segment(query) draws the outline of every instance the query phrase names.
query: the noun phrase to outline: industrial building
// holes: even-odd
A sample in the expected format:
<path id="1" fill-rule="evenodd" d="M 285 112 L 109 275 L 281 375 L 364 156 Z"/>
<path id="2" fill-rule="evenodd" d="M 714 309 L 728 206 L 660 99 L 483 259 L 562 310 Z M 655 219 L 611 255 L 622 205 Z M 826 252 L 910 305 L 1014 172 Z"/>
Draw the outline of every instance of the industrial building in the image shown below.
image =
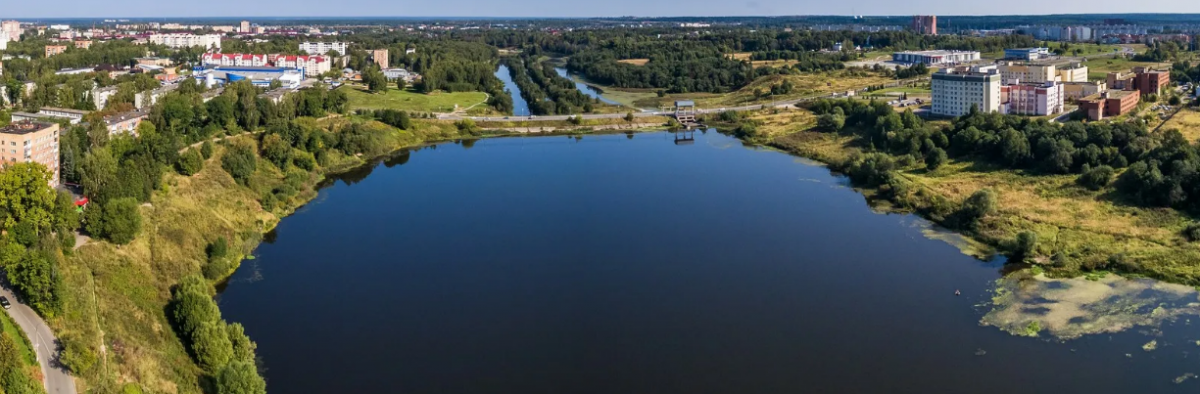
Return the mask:
<path id="1" fill-rule="evenodd" d="M 1019 60 L 1032 61 L 1044 59 L 1051 57 L 1052 53 L 1049 48 L 1019 48 L 1015 49 L 1004 49 L 1004 59 Z"/>
<path id="2" fill-rule="evenodd" d="M 1042 116 L 1060 113 L 1064 110 L 1064 92 L 1063 85 L 1055 81 L 1037 83 L 1022 83 L 1010 85 L 1005 85 L 1000 87 L 1002 105 L 1000 107 L 1000 112 L 1006 114 Z"/>
<path id="3" fill-rule="evenodd" d="M 204 34 L 200 35 L 187 33 L 173 33 L 171 34 L 152 34 L 149 38 L 149 42 L 155 44 L 164 45 L 173 48 L 200 47 L 219 50 L 221 49 L 221 34 Z"/>
<path id="4" fill-rule="evenodd" d="M 979 51 L 961 51 L 939 50 L 934 50 L 930 51 L 911 51 L 897 52 L 893 54 L 893 61 L 900 63 L 915 64 L 920 63 L 928 65 L 949 64 L 957 64 L 980 60 L 981 56 Z"/>
<path id="5" fill-rule="evenodd" d="M 978 66 L 964 67 L 945 68 L 932 75 L 931 79 L 932 101 L 932 114 L 946 116 L 960 116 L 968 114 L 974 106 L 979 112 L 1000 112 L 1001 96 L 1001 76 L 999 70 L 994 66 Z"/>
<path id="6" fill-rule="evenodd" d="M 34 162 L 43 164 L 50 172 L 49 186 L 58 187 L 60 170 L 59 165 L 59 133 L 60 127 L 57 123 L 28 120 L 14 122 L 0 129 L 0 161 L 5 165 L 22 162 Z"/>
<path id="7" fill-rule="evenodd" d="M 1131 91 L 1111 90 L 1083 98 L 1079 100 L 1079 108 L 1086 114 L 1088 119 L 1095 121 L 1101 120 L 1107 117 L 1119 116 L 1128 113 L 1134 109 L 1140 101 L 1140 96 L 1137 92 Z"/>
<path id="8" fill-rule="evenodd" d="M 324 55 L 331 51 L 337 52 L 339 56 L 347 54 L 348 50 L 348 44 L 344 42 L 304 42 L 299 45 L 299 50 L 304 51 L 311 55 Z"/>

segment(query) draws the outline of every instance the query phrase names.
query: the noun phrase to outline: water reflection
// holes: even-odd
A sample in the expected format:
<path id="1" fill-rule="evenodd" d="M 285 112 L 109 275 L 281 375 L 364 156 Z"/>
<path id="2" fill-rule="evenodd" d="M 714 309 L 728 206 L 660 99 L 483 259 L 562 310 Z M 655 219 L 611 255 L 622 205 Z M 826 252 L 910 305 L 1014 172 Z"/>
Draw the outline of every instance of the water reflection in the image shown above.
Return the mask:
<path id="1" fill-rule="evenodd" d="M 558 75 L 565 78 L 570 79 L 574 82 L 576 88 L 588 97 L 599 99 L 603 103 L 615 105 L 620 105 L 619 103 L 603 96 L 603 93 L 600 89 L 574 79 L 571 76 L 565 68 L 555 67 L 555 70 Z"/>

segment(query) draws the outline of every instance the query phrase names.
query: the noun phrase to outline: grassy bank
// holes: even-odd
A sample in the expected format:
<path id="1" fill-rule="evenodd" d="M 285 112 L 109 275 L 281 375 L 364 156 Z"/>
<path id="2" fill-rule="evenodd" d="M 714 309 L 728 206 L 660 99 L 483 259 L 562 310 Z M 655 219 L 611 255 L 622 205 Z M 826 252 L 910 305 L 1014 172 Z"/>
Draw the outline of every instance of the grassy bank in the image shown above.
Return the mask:
<path id="1" fill-rule="evenodd" d="M 394 87 L 382 93 L 371 93 L 364 90 L 346 87 L 341 89 L 346 93 L 349 100 L 349 106 L 352 110 L 361 109 L 391 109 L 412 112 L 453 112 L 457 109 L 462 110 L 477 104 L 481 107 L 487 107 L 484 103 L 487 99 L 487 95 L 482 92 L 437 92 L 429 94 L 418 93 L 410 89 L 402 90 L 394 89 Z"/>
<path id="2" fill-rule="evenodd" d="M 114 390 L 131 384 L 146 392 L 169 393 L 201 393 L 203 375 L 178 338 L 167 316 L 170 288 L 186 275 L 199 273 L 206 260 L 205 247 L 220 236 L 230 240 L 231 254 L 250 254 L 263 234 L 298 207 L 316 196 L 315 187 L 326 175 L 350 169 L 367 162 L 371 158 L 332 154 L 318 170 L 297 177 L 292 167 L 292 182 L 301 181 L 301 187 L 267 211 L 260 202 L 261 196 L 288 184 L 287 173 L 262 158 L 257 158 L 257 170 L 245 185 L 239 184 L 221 168 L 221 159 L 231 144 L 256 144 L 254 137 L 244 136 L 230 139 L 216 145 L 214 154 L 199 173 L 189 177 L 172 173 L 164 176 L 162 188 L 140 209 L 143 217 L 142 230 L 131 244 L 117 246 L 106 242 L 91 242 L 75 251 L 61 267 L 64 306 L 62 315 L 49 321 L 56 334 L 89 344 L 99 359 L 95 365 L 79 374 L 81 392 L 92 389 Z M 417 121 L 411 130 L 403 131 L 375 122 L 367 123 L 381 138 L 388 151 L 427 142 L 461 137 L 452 125 Z M 335 132 L 354 119 L 332 118 L 322 122 L 324 126 Z M 103 354 L 99 351 L 101 342 L 106 350 Z"/>
<path id="3" fill-rule="evenodd" d="M 0 325 L 2 325 L 3 332 L 9 335 L 17 346 L 18 352 L 21 356 L 22 363 L 27 366 L 38 366 L 37 360 L 30 340 L 24 333 L 8 313 L 5 311 L 0 314 Z"/>
<path id="4" fill-rule="evenodd" d="M 957 206 L 978 190 L 991 189 L 997 193 L 996 211 L 980 220 L 975 229 L 963 230 L 966 235 L 997 250 L 1009 250 L 1017 235 L 1023 232 L 1035 232 L 1038 241 L 1030 262 L 1044 265 L 1051 275 L 1072 276 L 1097 267 L 1117 266 L 1121 269 L 1174 282 L 1192 285 L 1200 284 L 1200 245 L 1188 241 L 1181 235 L 1192 219 L 1173 209 L 1139 207 L 1122 202 L 1111 189 L 1092 191 L 1076 184 L 1077 175 L 1039 175 L 1017 170 L 1003 169 L 972 161 L 951 161 L 933 171 L 926 170 L 924 163 L 900 159 L 894 172 L 899 187 L 882 186 L 878 189 L 863 189 L 864 195 L 876 205 L 899 211 L 919 213 L 936 222 L 943 223 L 949 219 L 928 214 L 946 206 Z M 865 150 L 855 136 L 813 131 L 811 121 L 794 121 L 806 115 L 794 114 L 785 116 L 760 111 L 749 118 L 760 123 L 758 141 L 792 153 L 828 163 L 842 163 L 856 153 Z"/>

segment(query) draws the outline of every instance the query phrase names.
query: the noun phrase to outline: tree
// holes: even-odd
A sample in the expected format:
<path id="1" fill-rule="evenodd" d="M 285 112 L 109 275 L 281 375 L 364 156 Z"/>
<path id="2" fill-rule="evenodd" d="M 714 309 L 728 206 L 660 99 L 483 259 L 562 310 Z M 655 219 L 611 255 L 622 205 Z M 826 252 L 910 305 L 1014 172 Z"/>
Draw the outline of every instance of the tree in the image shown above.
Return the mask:
<path id="1" fill-rule="evenodd" d="M 1172 95 L 1168 100 L 1168 104 L 1172 106 L 1177 106 L 1181 104 L 1181 100 L 1179 96 L 1175 95 Z"/>
<path id="2" fill-rule="evenodd" d="M 367 85 L 370 92 L 375 93 L 385 92 L 387 89 L 387 81 L 386 77 L 378 67 L 372 66 L 362 71 L 361 76 L 363 83 Z"/>
<path id="3" fill-rule="evenodd" d="M 819 129 L 830 132 L 836 132 L 842 130 L 845 124 L 845 118 L 841 115 L 830 113 L 818 116 L 817 126 Z"/>
<path id="4" fill-rule="evenodd" d="M 4 229 L 10 229 L 19 222 L 28 223 L 34 230 L 36 235 L 37 230 L 51 226 L 54 222 L 53 214 L 56 200 L 56 193 L 48 184 L 50 174 L 44 165 L 37 163 L 18 163 L 8 165 L 0 174 L 0 216 L 3 220 Z"/>
<path id="5" fill-rule="evenodd" d="M 140 229 L 142 223 L 137 200 L 129 197 L 124 197 L 105 202 L 97 218 L 89 215 L 88 232 L 117 244 L 126 244 L 132 241 Z M 99 223 L 91 223 L 92 219 Z"/>
<path id="6" fill-rule="evenodd" d="M 233 356 L 232 361 L 241 361 L 254 362 L 257 345 L 245 334 L 243 326 L 239 323 L 232 323 L 225 326 L 233 351 Z"/>
<path id="7" fill-rule="evenodd" d="M 1013 257 L 1020 259 L 1023 259 L 1032 256 L 1036 250 L 1038 238 L 1036 233 L 1029 231 L 1025 231 L 1018 234 L 1014 244 Z"/>
<path id="8" fill-rule="evenodd" d="M 961 217 L 962 224 L 972 227 L 974 227 L 980 219 L 995 212 L 997 204 L 995 192 L 990 189 L 984 189 L 977 191 L 967 198 L 958 212 Z"/>
<path id="9" fill-rule="evenodd" d="M 81 182 L 84 192 L 92 201 L 103 202 L 107 200 L 114 186 L 118 183 L 117 174 L 118 164 L 107 147 L 93 148 L 83 159 Z"/>
<path id="10" fill-rule="evenodd" d="M 407 82 L 402 78 L 397 78 L 396 83 L 397 89 L 401 91 L 405 90 L 407 86 Z"/>
<path id="11" fill-rule="evenodd" d="M 96 352 L 82 341 L 74 337 L 66 337 L 62 339 L 64 348 L 60 356 L 62 364 L 72 371 L 73 373 L 80 374 L 90 370 L 98 360 Z"/>
<path id="12" fill-rule="evenodd" d="M 193 331 L 191 336 L 192 350 L 200 366 L 211 373 L 216 373 L 228 364 L 235 354 L 223 321 L 207 321 L 202 323 Z"/>
<path id="13" fill-rule="evenodd" d="M 234 361 L 229 363 L 220 372 L 216 378 L 217 394 L 266 394 L 266 383 L 257 373 L 256 367 L 253 363 L 245 361 Z"/>
<path id="14" fill-rule="evenodd" d="M 945 163 L 948 159 L 946 151 L 940 148 L 933 148 L 926 154 L 925 158 L 926 168 L 930 171 L 935 170 Z"/>
<path id="15" fill-rule="evenodd" d="M 201 146 L 200 151 L 202 158 L 206 160 L 212 157 L 213 151 L 213 144 L 209 141 L 205 140 Z"/>
<path id="16" fill-rule="evenodd" d="M 80 224 L 80 220 L 73 197 L 70 192 L 63 190 L 59 190 L 56 196 L 54 212 L 55 222 L 54 227 L 61 232 L 72 232 L 78 228 Z"/>
<path id="17" fill-rule="evenodd" d="M 183 155 L 182 153 L 176 163 L 176 169 L 181 175 L 190 176 L 196 174 L 203 168 L 204 160 L 201 154 L 194 149 L 189 149 Z"/>
<path id="18" fill-rule="evenodd" d="M 286 142 L 282 138 L 279 134 L 268 134 L 261 140 L 261 151 L 263 157 L 274 164 L 281 169 L 285 169 L 287 164 L 290 162 L 291 146 Z"/>
<path id="19" fill-rule="evenodd" d="M 257 157 L 250 147 L 240 144 L 230 146 L 222 159 L 222 168 L 227 172 L 238 182 L 244 185 L 248 182 L 249 178 L 256 170 Z"/>
<path id="20" fill-rule="evenodd" d="M 1115 171 L 1112 167 L 1106 165 L 1102 165 L 1094 168 L 1086 169 L 1077 179 L 1078 184 L 1091 190 L 1099 190 L 1104 188 L 1110 183 Z"/>
<path id="21" fill-rule="evenodd" d="M 632 122 L 636 119 L 635 118 L 632 112 L 627 112 L 627 113 L 624 118 L 625 121 L 628 122 Z"/>

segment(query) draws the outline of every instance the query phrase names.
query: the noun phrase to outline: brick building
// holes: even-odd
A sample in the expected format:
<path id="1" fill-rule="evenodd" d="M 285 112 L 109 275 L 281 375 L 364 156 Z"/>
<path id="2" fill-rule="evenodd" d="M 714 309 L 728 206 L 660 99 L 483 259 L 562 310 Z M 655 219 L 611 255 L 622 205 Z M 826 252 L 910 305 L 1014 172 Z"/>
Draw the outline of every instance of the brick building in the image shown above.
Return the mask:
<path id="1" fill-rule="evenodd" d="M 0 129 L 0 162 L 7 164 L 22 162 L 36 162 L 45 165 L 51 173 L 50 186 L 57 187 L 59 182 L 59 135 L 60 125 L 54 123 L 26 120 L 14 122 Z"/>
<path id="2" fill-rule="evenodd" d="M 932 15 L 925 16 L 921 15 L 913 16 L 911 27 L 913 31 L 919 34 L 937 35 L 937 17 Z"/>
<path id="3" fill-rule="evenodd" d="M 1111 90 L 1109 91 L 1089 96 L 1079 100 L 1079 104 L 1080 110 L 1086 114 L 1088 119 L 1094 121 L 1101 120 L 1106 117 L 1119 116 L 1128 113 L 1134 109 L 1140 101 L 1140 95 L 1134 91 L 1125 91 Z"/>

